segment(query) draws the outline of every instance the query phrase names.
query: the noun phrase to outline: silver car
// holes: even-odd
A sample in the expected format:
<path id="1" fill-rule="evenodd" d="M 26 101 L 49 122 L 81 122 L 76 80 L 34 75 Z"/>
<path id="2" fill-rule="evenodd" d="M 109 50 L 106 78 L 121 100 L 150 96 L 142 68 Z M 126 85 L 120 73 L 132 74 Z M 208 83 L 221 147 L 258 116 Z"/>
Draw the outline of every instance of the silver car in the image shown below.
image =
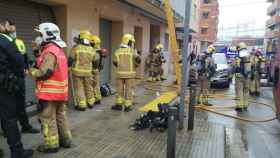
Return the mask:
<path id="1" fill-rule="evenodd" d="M 216 65 L 216 71 L 215 75 L 211 78 L 211 86 L 214 87 L 220 87 L 229 88 L 231 80 L 231 74 L 230 76 L 231 70 L 230 64 L 229 66 L 225 53 L 216 53 L 212 56 Z"/>

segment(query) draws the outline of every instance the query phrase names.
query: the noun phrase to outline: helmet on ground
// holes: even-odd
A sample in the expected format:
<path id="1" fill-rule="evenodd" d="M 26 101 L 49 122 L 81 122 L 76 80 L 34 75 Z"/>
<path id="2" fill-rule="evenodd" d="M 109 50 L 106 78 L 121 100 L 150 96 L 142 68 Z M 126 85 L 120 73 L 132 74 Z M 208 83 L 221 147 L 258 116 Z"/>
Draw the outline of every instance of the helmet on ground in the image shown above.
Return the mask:
<path id="1" fill-rule="evenodd" d="M 132 34 L 128 34 L 128 33 L 124 35 L 122 39 L 122 44 L 127 45 L 131 42 L 131 43 L 135 43 L 135 39 L 133 35 Z"/>
<path id="2" fill-rule="evenodd" d="M 81 30 L 79 34 L 79 38 L 81 39 L 85 39 L 90 41 L 91 39 L 91 34 L 89 30 Z"/>
<path id="3" fill-rule="evenodd" d="M 156 49 L 160 50 L 160 51 L 164 48 L 163 44 L 158 44 L 157 46 L 156 44 Z"/>
<path id="4" fill-rule="evenodd" d="M 212 54 L 216 51 L 215 47 L 213 45 L 209 45 L 211 46 L 208 46 L 207 53 Z"/>
<path id="5" fill-rule="evenodd" d="M 237 50 L 247 49 L 247 44 L 243 42 L 239 43 L 237 46 Z"/>
<path id="6" fill-rule="evenodd" d="M 90 40 L 91 42 L 94 46 L 94 48 L 99 49 L 101 48 L 101 40 L 98 36 L 94 35 L 92 35 Z"/>
<path id="7" fill-rule="evenodd" d="M 55 24 L 46 22 L 47 23 L 41 23 L 36 29 L 35 27 L 35 31 L 39 32 L 42 38 L 43 42 L 53 42 L 55 43 L 62 48 L 66 47 L 66 43 L 62 40 L 60 35 L 60 31 L 59 27 Z"/>

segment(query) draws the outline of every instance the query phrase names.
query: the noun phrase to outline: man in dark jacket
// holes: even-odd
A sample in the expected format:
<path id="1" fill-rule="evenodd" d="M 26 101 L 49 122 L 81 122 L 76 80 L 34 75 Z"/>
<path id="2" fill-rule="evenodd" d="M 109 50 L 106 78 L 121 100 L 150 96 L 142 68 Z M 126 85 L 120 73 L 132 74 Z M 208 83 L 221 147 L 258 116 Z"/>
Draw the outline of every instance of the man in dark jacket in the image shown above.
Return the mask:
<path id="1" fill-rule="evenodd" d="M 0 119 L 2 120 L 3 126 L 6 132 L 7 136 L 7 143 L 9 144 L 11 152 L 11 158 L 30 158 L 33 154 L 33 150 L 24 150 L 21 141 L 21 135 L 18 128 L 17 121 L 17 105 L 16 100 L 19 100 L 16 96 L 23 92 L 22 90 L 24 86 L 23 70 L 24 66 L 24 61 L 17 49 L 15 44 L 13 40 L 10 35 L 16 29 L 7 23 L 4 25 L 6 26 L 0 25 L 0 101 L 1 99 L 0 106 Z"/>

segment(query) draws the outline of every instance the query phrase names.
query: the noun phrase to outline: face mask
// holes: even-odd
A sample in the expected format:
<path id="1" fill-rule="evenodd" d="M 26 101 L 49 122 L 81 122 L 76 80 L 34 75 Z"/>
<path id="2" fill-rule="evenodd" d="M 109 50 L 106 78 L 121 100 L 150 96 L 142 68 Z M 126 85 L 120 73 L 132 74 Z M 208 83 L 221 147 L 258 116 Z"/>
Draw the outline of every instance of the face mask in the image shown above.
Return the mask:
<path id="1" fill-rule="evenodd" d="M 43 38 L 41 36 L 37 36 L 35 39 L 34 43 L 35 41 L 35 43 L 38 47 L 42 45 L 43 41 Z"/>
<path id="2" fill-rule="evenodd" d="M 16 32 L 12 32 L 9 34 L 11 38 L 16 39 L 17 36 Z"/>

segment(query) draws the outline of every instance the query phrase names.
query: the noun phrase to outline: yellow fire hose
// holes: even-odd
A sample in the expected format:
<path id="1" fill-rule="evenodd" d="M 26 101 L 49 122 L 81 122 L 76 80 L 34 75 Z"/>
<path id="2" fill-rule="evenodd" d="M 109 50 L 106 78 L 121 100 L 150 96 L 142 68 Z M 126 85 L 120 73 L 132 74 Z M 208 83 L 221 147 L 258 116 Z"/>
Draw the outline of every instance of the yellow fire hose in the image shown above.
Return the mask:
<path id="1" fill-rule="evenodd" d="M 269 118 L 259 119 L 252 119 L 247 117 L 243 117 L 225 113 L 226 112 L 217 111 L 217 109 L 226 109 L 226 110 L 235 108 L 235 106 L 210 106 L 200 105 L 196 105 L 195 108 L 201 110 L 209 112 L 226 117 L 236 119 L 242 121 L 254 123 L 261 123 L 268 122 L 272 121 L 276 119 L 276 117 L 275 115 Z M 165 85 L 161 83 L 145 82 L 144 83 L 144 88 L 151 91 L 161 92 L 165 92 L 167 90 L 162 90 L 162 88 L 172 88 L 176 89 L 177 87 L 174 85 Z M 234 96 L 231 94 L 221 94 L 217 93 L 219 94 L 210 95 L 209 98 L 223 100 L 221 99 L 228 100 L 236 100 Z M 268 104 L 251 100 L 248 102 L 253 103 L 270 108 L 276 115 L 276 109 L 272 106 Z"/>

